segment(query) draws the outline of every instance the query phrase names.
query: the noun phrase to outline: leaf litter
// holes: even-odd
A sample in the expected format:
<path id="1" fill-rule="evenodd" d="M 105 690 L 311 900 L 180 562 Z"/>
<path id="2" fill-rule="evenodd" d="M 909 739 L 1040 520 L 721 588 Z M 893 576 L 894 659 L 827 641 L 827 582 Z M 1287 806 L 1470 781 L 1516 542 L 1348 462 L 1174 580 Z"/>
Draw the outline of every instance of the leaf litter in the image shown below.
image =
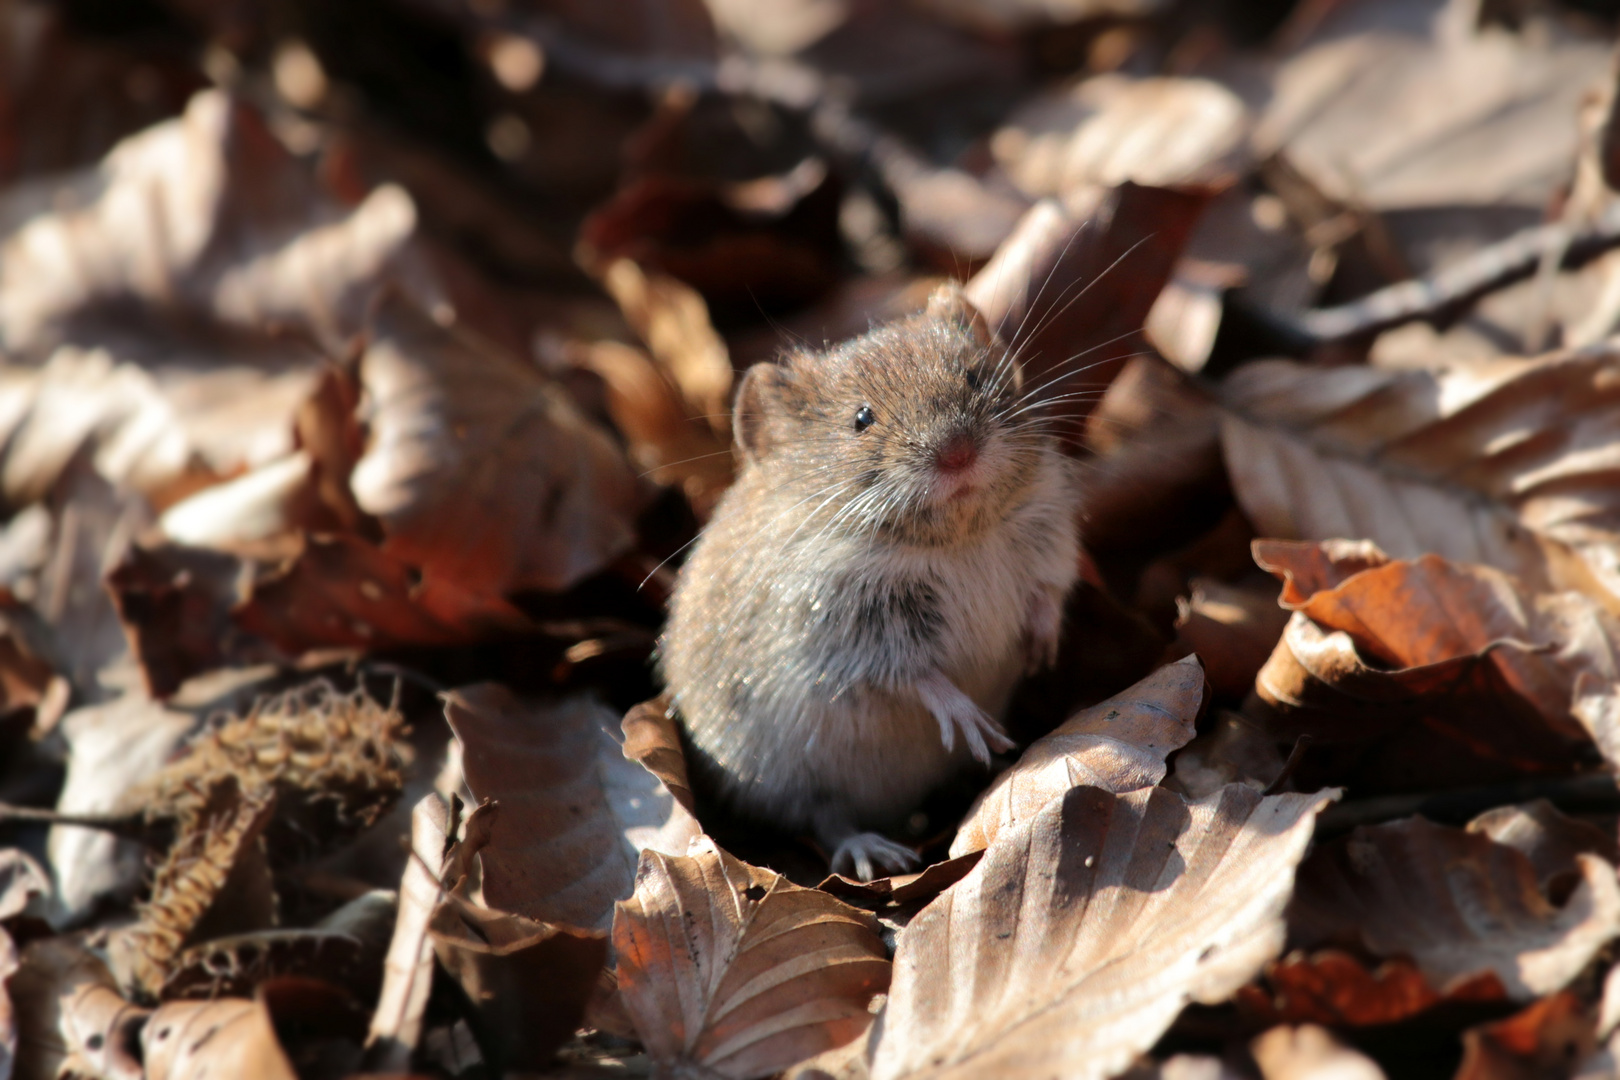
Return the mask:
<path id="1" fill-rule="evenodd" d="M 1614 12 L 1574 0 L 1199 4 L 647 0 L 607 17 L 585 4 L 375 2 L 361 18 L 340 5 L 0 4 L 0 262 L 0 1080 L 209 1076 L 1148 1077 L 1615 1076 L 1620 1044 L 1620 717 L 1616 254 Z M 1011 344 L 1083 474 L 1081 583 L 1069 598 L 1057 666 L 1018 687 L 1005 720 L 1019 747 L 919 804 L 892 837 L 919 855 L 917 872 L 865 882 L 831 874 L 814 839 L 729 815 L 706 784 L 659 678 L 656 643 L 684 553 L 733 479 L 731 397 L 748 365 L 912 313 L 949 276 Z"/>

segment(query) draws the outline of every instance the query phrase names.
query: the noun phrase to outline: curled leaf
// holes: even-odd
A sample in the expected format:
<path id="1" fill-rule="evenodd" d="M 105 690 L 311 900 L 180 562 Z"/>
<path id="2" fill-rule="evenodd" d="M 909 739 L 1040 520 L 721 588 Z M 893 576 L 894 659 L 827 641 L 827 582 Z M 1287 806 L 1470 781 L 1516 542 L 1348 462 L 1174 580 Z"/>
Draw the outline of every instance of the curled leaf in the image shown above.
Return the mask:
<path id="1" fill-rule="evenodd" d="M 987 847 L 1009 826 L 1032 817 L 1046 803 L 1078 785 L 1090 785 L 1118 793 L 1156 784 L 1165 777 L 1167 756 L 1193 739 L 1195 721 L 1204 701 L 1205 676 L 1197 657 L 1188 657 L 1164 667 L 1118 695 L 1078 713 L 1057 729 L 1026 749 L 1015 766 L 1000 775 L 979 798 L 960 827 L 949 852 L 955 857 Z"/>
<path id="2" fill-rule="evenodd" d="M 638 871 L 635 896 L 615 906 L 613 941 L 618 960 L 619 993 L 652 1059 L 664 1070 L 685 1067 L 736 1080 L 768 1076 L 813 1055 L 856 1039 L 869 1025 L 868 1001 L 888 985 L 889 967 L 873 918 L 818 890 L 797 887 L 771 871 L 741 863 L 704 838 L 686 858 L 645 851 Z"/>

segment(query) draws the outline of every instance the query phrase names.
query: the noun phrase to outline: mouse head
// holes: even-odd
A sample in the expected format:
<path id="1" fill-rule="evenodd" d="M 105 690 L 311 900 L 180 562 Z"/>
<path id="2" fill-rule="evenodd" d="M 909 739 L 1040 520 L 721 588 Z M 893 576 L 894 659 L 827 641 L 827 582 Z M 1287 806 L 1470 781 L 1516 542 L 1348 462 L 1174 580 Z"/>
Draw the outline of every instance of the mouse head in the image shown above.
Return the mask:
<path id="1" fill-rule="evenodd" d="M 806 499 L 807 515 L 818 505 L 850 526 L 917 543 L 947 543 L 998 521 L 1011 500 L 1032 480 L 1045 437 L 1024 412 L 1017 366 L 955 284 L 936 290 L 924 313 L 879 328 L 823 353 L 798 352 L 779 363 L 751 367 L 739 390 L 733 417 L 737 443 L 751 467 L 769 469 L 776 484 Z"/>

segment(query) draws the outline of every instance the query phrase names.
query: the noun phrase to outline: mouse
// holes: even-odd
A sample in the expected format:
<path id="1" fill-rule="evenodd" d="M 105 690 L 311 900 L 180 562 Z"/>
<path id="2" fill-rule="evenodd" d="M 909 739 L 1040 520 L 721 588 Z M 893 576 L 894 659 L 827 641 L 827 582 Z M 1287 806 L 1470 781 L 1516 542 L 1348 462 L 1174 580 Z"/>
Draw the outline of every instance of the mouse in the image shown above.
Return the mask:
<path id="1" fill-rule="evenodd" d="M 1020 365 L 955 283 L 933 292 L 924 310 L 823 350 L 798 348 L 748 369 L 736 392 L 732 420 L 739 470 L 681 567 L 659 645 L 660 670 L 684 730 L 692 769 L 730 811 L 778 828 L 814 836 L 835 871 L 867 880 L 916 867 L 917 853 L 890 837 L 939 785 L 1013 747 L 1000 722 L 1019 678 L 1056 662 L 1065 599 L 1079 573 L 1079 464 L 1062 450 L 1040 396 L 1025 389 Z"/>

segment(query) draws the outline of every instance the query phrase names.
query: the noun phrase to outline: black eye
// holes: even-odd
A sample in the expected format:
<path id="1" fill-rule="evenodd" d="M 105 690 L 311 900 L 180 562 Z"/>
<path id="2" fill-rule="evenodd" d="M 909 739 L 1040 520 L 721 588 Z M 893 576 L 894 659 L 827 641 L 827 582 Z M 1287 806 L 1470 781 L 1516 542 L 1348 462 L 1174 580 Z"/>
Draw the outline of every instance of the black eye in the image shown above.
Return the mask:
<path id="1" fill-rule="evenodd" d="M 965 376 L 967 383 L 972 390 L 978 390 L 981 385 L 981 377 L 980 372 L 976 369 L 970 368 L 966 370 Z"/>
<path id="2" fill-rule="evenodd" d="M 863 405 L 856 411 L 854 422 L 855 429 L 858 433 L 865 430 L 875 422 L 875 415 L 869 406 Z"/>

